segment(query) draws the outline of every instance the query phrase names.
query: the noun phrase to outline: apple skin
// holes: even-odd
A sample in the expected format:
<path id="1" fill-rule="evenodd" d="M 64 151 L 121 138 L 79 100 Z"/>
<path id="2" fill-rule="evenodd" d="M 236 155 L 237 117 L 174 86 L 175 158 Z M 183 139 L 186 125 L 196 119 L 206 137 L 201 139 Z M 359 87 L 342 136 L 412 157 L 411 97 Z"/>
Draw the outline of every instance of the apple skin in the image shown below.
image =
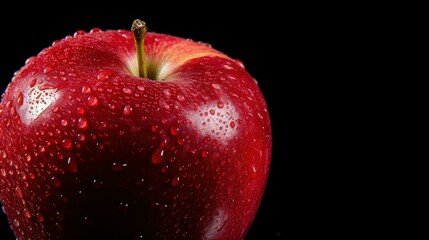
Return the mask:
<path id="1" fill-rule="evenodd" d="M 3 95 L 0 107 L 0 199 L 17 239 L 243 239 L 254 218 L 264 192 L 270 165 L 272 142 L 270 120 L 265 101 L 255 81 L 247 72 L 242 64 L 202 43 L 162 34 L 148 33 L 145 39 L 146 58 L 153 80 L 138 77 L 135 49 L 132 33 L 124 30 L 106 31 L 95 29 L 88 33 L 80 31 L 59 41 L 27 61 L 25 66 L 17 72 Z"/>

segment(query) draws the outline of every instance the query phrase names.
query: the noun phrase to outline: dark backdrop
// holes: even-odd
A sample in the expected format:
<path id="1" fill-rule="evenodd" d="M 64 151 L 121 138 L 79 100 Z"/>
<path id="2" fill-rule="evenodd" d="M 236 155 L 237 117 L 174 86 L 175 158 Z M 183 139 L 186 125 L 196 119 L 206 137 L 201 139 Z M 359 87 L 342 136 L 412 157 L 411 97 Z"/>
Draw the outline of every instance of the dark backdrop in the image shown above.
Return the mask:
<path id="1" fill-rule="evenodd" d="M 109 10 L 79 8 L 73 9 L 60 8 L 55 11 L 47 11 L 17 12 L 8 17 L 1 15 L 1 39 L 0 92 L 4 91 L 14 72 L 20 68 L 28 57 L 33 56 L 56 40 L 72 34 L 79 29 L 87 31 L 94 27 L 104 29 L 128 29 L 135 18 L 139 18 L 147 22 L 151 31 L 160 32 L 209 43 L 215 48 L 243 62 L 250 74 L 258 80 L 260 88 L 267 102 L 272 121 L 273 135 L 273 153 L 271 170 L 265 194 L 257 216 L 246 239 L 283 239 L 291 233 L 296 233 L 306 221 L 305 211 L 297 189 L 303 179 L 294 167 L 300 159 L 298 152 L 294 150 L 294 140 L 291 136 L 296 132 L 296 124 L 298 118 L 295 111 L 304 100 L 297 88 L 306 73 L 301 65 L 305 58 L 300 56 L 299 52 L 307 53 L 304 46 L 308 39 L 299 35 L 311 30 L 300 30 L 301 24 L 306 19 L 293 8 L 268 5 L 248 6 L 241 8 L 235 8 L 213 5 L 185 11 L 172 7 L 175 11 L 164 11 L 168 6 L 155 8 L 129 5 L 128 9 L 113 7 Z M 5 216 L 0 210 L 0 239 L 5 240 L 14 239 Z M 33 6 L 26 6 L 30 11 Z"/>

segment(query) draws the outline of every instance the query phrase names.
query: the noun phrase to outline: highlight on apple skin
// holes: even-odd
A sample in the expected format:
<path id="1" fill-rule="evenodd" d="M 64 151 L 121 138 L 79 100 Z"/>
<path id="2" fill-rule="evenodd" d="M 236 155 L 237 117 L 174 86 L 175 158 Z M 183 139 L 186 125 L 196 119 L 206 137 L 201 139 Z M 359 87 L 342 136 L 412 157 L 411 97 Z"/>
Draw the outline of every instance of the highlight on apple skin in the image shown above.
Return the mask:
<path id="1" fill-rule="evenodd" d="M 241 63 L 214 49 L 210 45 L 164 34 L 146 32 L 144 23 L 135 20 L 132 31 L 94 29 L 89 32 L 77 31 L 74 35 L 55 42 L 36 56 L 27 60 L 24 67 L 17 71 L 2 97 L 0 108 L 0 198 L 12 229 L 18 239 L 243 239 L 250 227 L 262 198 L 267 180 L 271 158 L 272 139 L 269 115 L 265 101 L 255 81 Z"/>

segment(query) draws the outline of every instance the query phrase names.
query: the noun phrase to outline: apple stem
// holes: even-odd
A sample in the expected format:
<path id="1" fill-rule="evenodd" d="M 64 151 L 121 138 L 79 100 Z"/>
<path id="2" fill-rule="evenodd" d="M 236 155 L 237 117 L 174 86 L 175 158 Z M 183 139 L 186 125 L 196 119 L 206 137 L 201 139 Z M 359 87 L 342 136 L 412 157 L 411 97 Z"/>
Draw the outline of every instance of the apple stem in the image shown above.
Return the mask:
<path id="1" fill-rule="evenodd" d="M 134 19 L 131 29 L 133 35 L 136 48 L 137 55 L 138 69 L 139 77 L 147 78 L 147 72 L 145 55 L 144 42 L 144 38 L 147 32 L 147 27 L 146 23 L 138 19 L 136 19 L 135 21 Z"/>

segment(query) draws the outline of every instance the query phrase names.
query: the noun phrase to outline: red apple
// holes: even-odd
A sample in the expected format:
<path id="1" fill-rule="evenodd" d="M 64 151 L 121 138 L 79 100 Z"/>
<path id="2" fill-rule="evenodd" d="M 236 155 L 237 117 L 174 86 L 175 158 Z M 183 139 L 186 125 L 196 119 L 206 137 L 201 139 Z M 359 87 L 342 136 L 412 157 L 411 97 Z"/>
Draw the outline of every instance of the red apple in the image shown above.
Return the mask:
<path id="1" fill-rule="evenodd" d="M 0 107 L 0 198 L 17 239 L 243 239 L 251 224 L 262 198 L 269 170 L 272 144 L 270 121 L 265 101 L 255 81 L 244 68 L 243 64 L 205 44 L 163 34 L 149 33 L 145 36 L 145 30 L 136 19 L 134 31 L 102 31 L 94 28 L 90 33 L 79 31 L 45 49 L 36 57 L 30 58 L 22 69 L 18 71 L 4 93 Z"/>

